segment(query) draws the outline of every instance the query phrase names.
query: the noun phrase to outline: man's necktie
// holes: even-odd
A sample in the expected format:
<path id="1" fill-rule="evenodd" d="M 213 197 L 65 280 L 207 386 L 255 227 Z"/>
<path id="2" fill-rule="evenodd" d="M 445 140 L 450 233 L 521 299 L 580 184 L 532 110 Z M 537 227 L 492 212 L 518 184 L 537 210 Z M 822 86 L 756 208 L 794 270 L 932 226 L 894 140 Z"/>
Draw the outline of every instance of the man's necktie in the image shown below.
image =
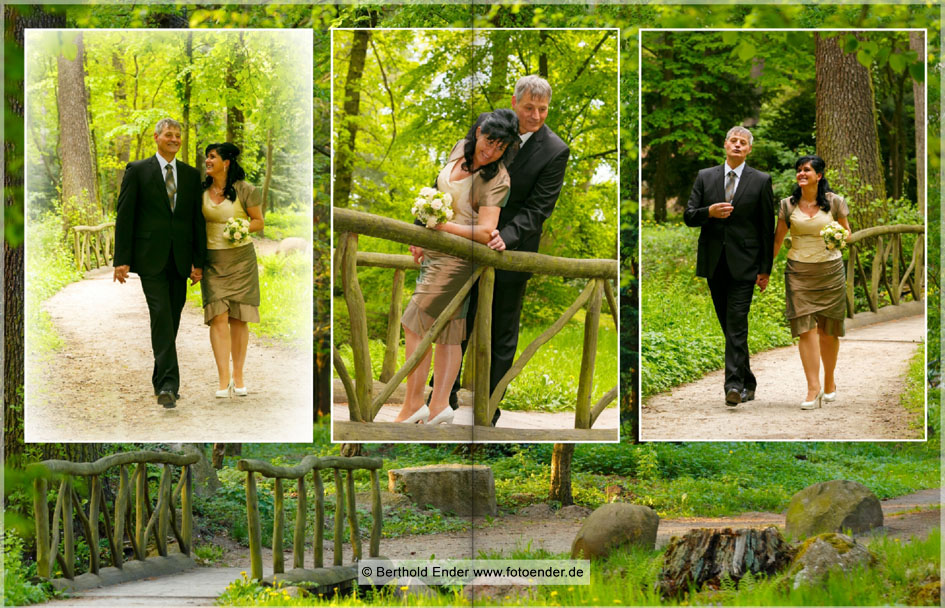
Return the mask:
<path id="1" fill-rule="evenodd" d="M 728 179 L 726 183 L 725 190 L 725 198 L 726 202 L 731 203 L 733 199 L 735 189 L 736 179 L 736 172 L 732 170 L 728 174 Z"/>
<path id="2" fill-rule="evenodd" d="M 165 185 L 172 212 L 175 207 L 176 192 L 177 188 L 174 180 L 174 176 L 172 166 L 168 163 L 166 166 Z"/>

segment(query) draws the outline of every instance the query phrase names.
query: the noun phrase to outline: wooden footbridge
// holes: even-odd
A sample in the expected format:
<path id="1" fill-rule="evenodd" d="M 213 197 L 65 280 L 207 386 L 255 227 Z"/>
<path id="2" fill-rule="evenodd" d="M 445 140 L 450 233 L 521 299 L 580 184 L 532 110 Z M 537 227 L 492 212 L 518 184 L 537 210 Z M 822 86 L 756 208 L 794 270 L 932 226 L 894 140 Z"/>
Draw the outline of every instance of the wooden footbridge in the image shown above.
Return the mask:
<path id="1" fill-rule="evenodd" d="M 353 442 L 400 441 L 447 441 L 470 442 L 514 441 L 617 441 L 618 427 L 592 429 L 602 412 L 615 401 L 619 389 L 616 385 L 592 404 L 594 373 L 602 303 L 605 299 L 616 327 L 620 327 L 613 284 L 618 276 L 618 261 L 602 259 L 571 259 L 526 252 L 507 251 L 498 252 L 459 236 L 428 230 L 408 223 L 338 207 L 333 212 L 334 230 L 339 233 L 333 272 L 341 278 L 349 319 L 354 362 L 353 379 L 336 349 L 333 353 L 333 362 L 346 394 L 349 421 L 333 420 L 333 440 Z M 464 384 L 473 391 L 473 425 L 428 427 L 376 421 L 377 414 L 398 387 L 416 367 L 478 280 L 478 304 L 466 358 Z M 490 422 L 505 390 L 542 345 L 551 340 L 581 309 L 585 307 L 584 340 L 572 429 L 536 429 L 492 428 Z M 588 283 L 578 297 L 552 325 L 527 346 L 490 395 L 488 372 L 476 373 L 490 368 L 493 289 L 495 269 L 586 279 Z M 401 337 L 400 319 L 403 303 L 404 271 L 419 268 L 410 256 L 358 251 L 358 234 L 419 246 L 470 260 L 475 264 L 471 276 L 423 337 L 412 355 L 399 370 L 395 368 Z M 375 393 L 364 300 L 358 280 L 358 265 L 394 269 L 384 359 L 380 377 L 381 387 Z"/>

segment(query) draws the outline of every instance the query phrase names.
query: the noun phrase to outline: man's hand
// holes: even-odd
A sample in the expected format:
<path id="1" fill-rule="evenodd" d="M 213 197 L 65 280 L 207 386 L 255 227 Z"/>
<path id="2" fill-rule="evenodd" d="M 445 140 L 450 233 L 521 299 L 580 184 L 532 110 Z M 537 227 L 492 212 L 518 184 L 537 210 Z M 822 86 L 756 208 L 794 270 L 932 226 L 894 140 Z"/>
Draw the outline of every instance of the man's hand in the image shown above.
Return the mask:
<path id="1" fill-rule="evenodd" d="M 495 229 L 490 235 L 491 239 L 487 244 L 487 246 L 494 250 L 499 251 L 504 251 L 506 248 L 504 241 L 500 235 L 499 230 Z"/>
<path id="2" fill-rule="evenodd" d="M 415 263 L 419 265 L 422 261 L 424 256 L 423 248 L 411 245 L 409 246 L 409 250 L 412 256 Z"/>
<path id="3" fill-rule="evenodd" d="M 730 216 L 734 208 L 730 203 L 724 202 L 716 203 L 709 206 L 709 214 L 710 218 L 724 219 Z"/>
<path id="4" fill-rule="evenodd" d="M 196 268 L 192 266 L 192 270 L 190 274 L 191 284 L 192 286 L 200 282 L 202 278 L 202 268 Z"/>
<path id="5" fill-rule="evenodd" d="M 122 265 L 114 267 L 113 282 L 117 281 L 123 285 L 127 279 L 130 269 L 130 265 Z"/>
<path id="6" fill-rule="evenodd" d="M 769 281 L 770 275 L 768 274 L 758 274 L 756 280 L 756 284 L 759 288 L 761 292 L 765 291 Z"/>

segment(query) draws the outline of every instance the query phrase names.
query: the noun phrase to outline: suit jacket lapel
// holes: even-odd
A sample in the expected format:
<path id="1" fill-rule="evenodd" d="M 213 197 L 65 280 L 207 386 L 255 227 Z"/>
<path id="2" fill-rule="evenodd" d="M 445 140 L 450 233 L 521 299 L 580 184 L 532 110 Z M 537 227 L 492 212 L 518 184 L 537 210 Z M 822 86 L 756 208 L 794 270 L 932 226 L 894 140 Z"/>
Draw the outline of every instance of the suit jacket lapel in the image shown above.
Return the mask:
<path id="1" fill-rule="evenodd" d="M 508 168 L 510 171 L 521 166 L 540 148 L 545 136 L 545 131 L 547 128 L 544 124 L 541 129 L 534 133 L 525 143 L 518 152 Z"/>
<path id="2" fill-rule="evenodd" d="M 736 190 L 734 194 L 732 202 L 733 206 L 737 205 L 746 189 L 748 188 L 753 176 L 753 171 L 750 167 L 746 166 L 743 171 L 741 177 L 738 182 Z"/>
<path id="3" fill-rule="evenodd" d="M 711 199 L 717 202 L 721 202 L 725 201 L 725 164 L 717 166 L 713 173 L 714 179 L 714 183 L 712 186 L 714 191 Z"/>

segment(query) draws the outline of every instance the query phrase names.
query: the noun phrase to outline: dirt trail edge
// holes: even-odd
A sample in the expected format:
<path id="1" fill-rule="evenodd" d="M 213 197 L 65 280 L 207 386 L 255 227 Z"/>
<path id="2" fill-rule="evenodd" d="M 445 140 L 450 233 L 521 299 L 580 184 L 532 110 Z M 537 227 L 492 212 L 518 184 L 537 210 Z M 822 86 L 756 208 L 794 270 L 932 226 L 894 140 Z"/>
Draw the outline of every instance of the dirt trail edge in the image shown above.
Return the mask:
<path id="1" fill-rule="evenodd" d="M 889 440 L 924 439 L 924 425 L 910 426 L 913 417 L 899 404 L 909 363 L 926 334 L 925 317 L 920 315 L 848 330 L 841 342 L 837 370 L 838 399 L 816 410 L 802 411 L 799 406 L 806 395 L 806 382 L 796 346 L 775 349 L 751 356 L 751 365 L 758 382 L 755 400 L 730 408 L 724 404 L 723 371 L 712 372 L 699 380 L 650 397 L 643 404 L 640 419 L 641 441 L 819 440 Z"/>
<path id="2" fill-rule="evenodd" d="M 65 345 L 43 361 L 27 352 L 26 442 L 53 442 L 310 442 L 312 438 L 312 345 L 272 346 L 251 335 L 245 367 L 248 397 L 216 398 L 217 374 L 202 311 L 188 302 L 183 311 L 177 343 L 181 374 L 181 397 L 174 409 L 165 409 L 156 403 L 150 380 L 153 361 L 150 343 L 148 311 L 137 274 L 124 285 L 112 282 L 112 268 L 104 268 L 88 273 L 85 279 L 68 285 L 42 305 Z"/>

